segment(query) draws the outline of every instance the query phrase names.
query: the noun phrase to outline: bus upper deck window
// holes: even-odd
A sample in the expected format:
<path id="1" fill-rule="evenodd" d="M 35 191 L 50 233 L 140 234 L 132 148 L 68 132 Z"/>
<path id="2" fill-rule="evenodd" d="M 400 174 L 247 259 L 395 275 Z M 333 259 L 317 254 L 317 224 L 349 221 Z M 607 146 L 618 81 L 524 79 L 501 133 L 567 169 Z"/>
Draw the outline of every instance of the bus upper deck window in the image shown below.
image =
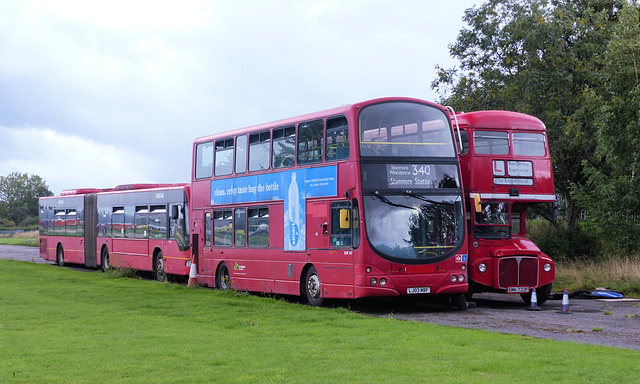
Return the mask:
<path id="1" fill-rule="evenodd" d="M 469 139 L 468 134 L 466 130 L 460 130 L 460 136 L 462 144 L 462 154 L 467 154 L 469 151 Z M 457 143 L 458 140 L 458 135 L 454 133 L 454 137 Z"/>
<path id="2" fill-rule="evenodd" d="M 513 133 L 513 138 L 514 154 L 524 156 L 543 156 L 546 154 L 545 141 L 545 137 L 543 134 L 535 133 Z"/>
<path id="3" fill-rule="evenodd" d="M 247 169 L 247 135 L 241 135 L 236 138 L 235 170 L 236 174 L 245 173 Z"/>
<path id="4" fill-rule="evenodd" d="M 498 154 L 505 155 L 509 154 L 509 140 L 507 132 L 491 131 L 474 131 L 474 145 L 475 153 L 482 154 Z"/>
<path id="5" fill-rule="evenodd" d="M 295 165 L 295 127 L 293 126 L 277 128 L 273 129 L 273 142 L 272 165 L 273 168 L 291 167 Z"/>
<path id="6" fill-rule="evenodd" d="M 195 175 L 196 179 L 207 178 L 212 176 L 213 172 L 213 142 L 207 142 L 205 143 L 201 143 L 196 145 Z"/>
<path id="7" fill-rule="evenodd" d="M 271 142 L 270 131 L 261 132 L 250 134 L 249 139 L 249 172 L 269 169 L 270 161 Z"/>
<path id="8" fill-rule="evenodd" d="M 362 109 L 358 119 L 358 124 L 361 156 L 366 157 L 378 156 L 383 157 L 405 157 L 409 158 L 422 157 L 455 157 L 451 127 L 446 114 L 441 110 L 432 106 L 419 103 L 407 102 L 387 102 L 368 106 Z"/>
<path id="9" fill-rule="evenodd" d="M 233 158 L 234 140 L 230 138 L 230 139 L 217 140 L 215 143 L 215 175 L 218 176 L 228 175 L 232 174 L 233 166 Z"/>
<path id="10" fill-rule="evenodd" d="M 298 164 L 303 164 L 318 163 L 322 161 L 323 156 L 324 138 L 323 125 L 324 125 L 322 120 L 312 120 L 314 121 L 305 122 L 298 124 Z"/>
<path id="11" fill-rule="evenodd" d="M 340 117 L 327 119 L 326 144 L 326 161 L 333 161 L 347 159 L 349 156 L 349 129 L 347 119 L 343 116 Z"/>

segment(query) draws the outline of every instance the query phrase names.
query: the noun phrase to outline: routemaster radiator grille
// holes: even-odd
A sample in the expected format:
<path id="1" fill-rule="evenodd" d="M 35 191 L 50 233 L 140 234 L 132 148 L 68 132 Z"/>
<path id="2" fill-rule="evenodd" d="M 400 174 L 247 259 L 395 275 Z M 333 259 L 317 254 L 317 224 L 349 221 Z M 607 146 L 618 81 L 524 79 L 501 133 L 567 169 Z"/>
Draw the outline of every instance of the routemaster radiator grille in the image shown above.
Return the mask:
<path id="1" fill-rule="evenodd" d="M 534 257 L 510 257 L 506 258 L 500 258 L 498 267 L 499 279 L 499 288 L 515 287 L 519 286 L 522 287 L 526 286 L 531 287 L 537 286 L 538 280 L 538 259 Z"/>

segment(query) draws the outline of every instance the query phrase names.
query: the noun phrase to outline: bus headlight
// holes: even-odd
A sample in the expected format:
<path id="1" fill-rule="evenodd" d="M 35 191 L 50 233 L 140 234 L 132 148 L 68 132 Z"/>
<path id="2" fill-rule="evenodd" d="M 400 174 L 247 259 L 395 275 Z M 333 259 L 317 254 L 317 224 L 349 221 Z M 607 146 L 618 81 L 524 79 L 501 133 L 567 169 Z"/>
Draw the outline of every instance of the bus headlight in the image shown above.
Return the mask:
<path id="1" fill-rule="evenodd" d="M 452 283 L 456 283 L 457 281 L 457 277 L 456 275 L 452 275 L 451 277 L 451 281 Z"/>
<path id="2" fill-rule="evenodd" d="M 465 277 L 464 275 L 460 275 L 459 278 L 459 282 L 462 283 L 465 281 Z"/>
<path id="3" fill-rule="evenodd" d="M 385 278 L 381 278 L 379 282 L 380 286 L 386 286 L 387 282 Z"/>
<path id="4" fill-rule="evenodd" d="M 544 268 L 545 273 L 546 272 L 550 272 L 551 270 L 551 264 L 549 263 L 545 263 L 543 268 Z"/>
<path id="5" fill-rule="evenodd" d="M 478 268 L 479 272 L 484 273 L 487 269 L 487 267 L 485 263 L 480 263 L 478 266 Z"/>
<path id="6" fill-rule="evenodd" d="M 377 279 L 374 277 L 373 276 L 370 280 L 370 284 L 373 286 L 375 286 L 377 283 Z"/>

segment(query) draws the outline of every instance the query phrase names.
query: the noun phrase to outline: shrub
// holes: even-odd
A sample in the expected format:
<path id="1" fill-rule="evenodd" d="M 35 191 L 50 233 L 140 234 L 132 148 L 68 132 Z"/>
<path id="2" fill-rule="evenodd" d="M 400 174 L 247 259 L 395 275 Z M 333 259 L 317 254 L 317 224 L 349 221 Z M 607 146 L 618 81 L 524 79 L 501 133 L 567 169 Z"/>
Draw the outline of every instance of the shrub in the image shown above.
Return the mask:
<path id="1" fill-rule="evenodd" d="M 533 241 L 541 250 L 555 260 L 575 260 L 583 258 L 592 258 L 600 256 L 601 245 L 593 231 L 590 223 L 582 222 L 575 228 L 574 232 L 569 232 L 562 226 L 554 227 L 548 220 L 541 219 L 527 221 L 527 237 Z"/>

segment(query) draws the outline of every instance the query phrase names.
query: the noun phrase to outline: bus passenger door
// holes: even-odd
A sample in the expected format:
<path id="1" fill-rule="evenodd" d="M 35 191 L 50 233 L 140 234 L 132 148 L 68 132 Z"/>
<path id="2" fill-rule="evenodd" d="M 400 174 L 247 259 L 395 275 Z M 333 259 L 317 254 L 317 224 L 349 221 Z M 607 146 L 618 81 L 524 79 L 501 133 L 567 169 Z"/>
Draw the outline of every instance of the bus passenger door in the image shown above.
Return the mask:
<path id="1" fill-rule="evenodd" d="M 212 217 L 211 212 L 205 212 L 201 227 L 203 231 L 202 236 L 200 236 L 199 243 L 197 246 L 201 251 L 199 254 L 200 261 L 198 266 L 200 274 L 206 276 L 207 285 L 212 286 L 215 272 L 214 270 L 213 251 L 212 228 Z"/>

